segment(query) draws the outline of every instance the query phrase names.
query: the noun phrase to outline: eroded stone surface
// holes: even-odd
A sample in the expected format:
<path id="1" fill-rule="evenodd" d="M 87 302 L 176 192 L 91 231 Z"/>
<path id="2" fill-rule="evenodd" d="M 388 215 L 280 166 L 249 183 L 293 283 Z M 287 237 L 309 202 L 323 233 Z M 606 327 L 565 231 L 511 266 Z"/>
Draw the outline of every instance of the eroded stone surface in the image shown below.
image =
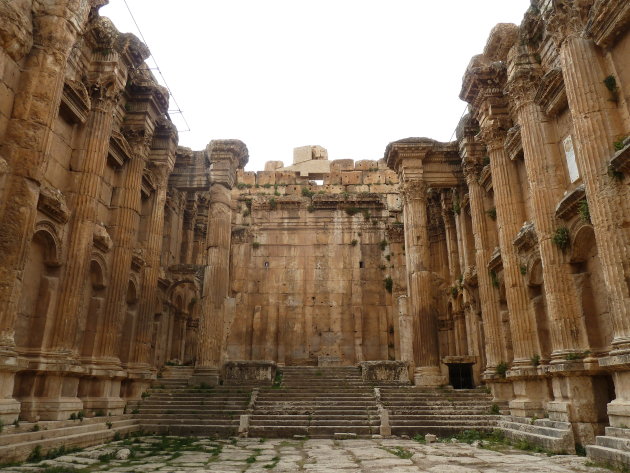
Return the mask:
<path id="1" fill-rule="evenodd" d="M 174 437 L 147 437 L 116 442 L 40 463 L 0 469 L 0 473 L 18 473 L 37 472 L 42 466 L 72 468 L 92 473 L 168 472 L 172 473 L 231 472 L 333 472 L 446 473 L 512 473 L 516 471 L 566 473 L 606 473 L 605 469 L 588 466 L 586 458 L 569 455 L 563 456 L 549 456 L 541 454 L 530 454 L 507 448 L 501 451 L 487 450 L 461 443 L 436 443 L 429 445 L 399 438 L 338 440 L 321 439 L 295 440 L 236 439 L 228 440 L 186 439 L 184 445 L 177 444 L 182 439 Z M 132 453 L 128 460 L 116 460 L 117 453 L 128 448 Z M 103 459 L 107 453 L 114 459 Z M 95 463 L 94 457 L 104 460 Z"/>

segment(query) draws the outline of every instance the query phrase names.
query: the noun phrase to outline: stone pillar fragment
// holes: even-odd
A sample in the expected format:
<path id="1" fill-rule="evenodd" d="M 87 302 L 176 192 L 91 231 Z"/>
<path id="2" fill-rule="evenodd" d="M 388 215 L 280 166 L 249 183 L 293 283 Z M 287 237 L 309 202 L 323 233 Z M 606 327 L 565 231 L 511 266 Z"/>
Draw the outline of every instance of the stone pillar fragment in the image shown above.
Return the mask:
<path id="1" fill-rule="evenodd" d="M 200 321 L 198 351 L 194 377 L 190 382 L 197 383 L 203 382 L 216 385 L 222 359 L 224 335 L 226 330 L 224 320 L 227 300 L 229 296 L 229 268 L 232 212 L 231 205 L 231 189 L 235 182 L 237 169 L 247 163 L 247 149 L 242 142 L 236 140 L 212 141 L 206 151 L 211 165 L 210 174 L 211 187 L 209 194 L 209 204 L 205 256 L 204 285 L 201 298 L 202 312 Z"/>
<path id="2" fill-rule="evenodd" d="M 416 364 L 416 384 L 424 386 L 436 386 L 446 383 L 439 366 L 439 353 L 437 335 L 437 318 L 432 301 L 433 293 L 432 289 L 433 275 L 429 269 L 430 249 L 428 230 L 428 223 L 426 186 L 421 180 L 405 181 L 404 188 L 404 219 L 406 260 L 408 276 L 409 302 L 414 323 L 414 349 Z"/>

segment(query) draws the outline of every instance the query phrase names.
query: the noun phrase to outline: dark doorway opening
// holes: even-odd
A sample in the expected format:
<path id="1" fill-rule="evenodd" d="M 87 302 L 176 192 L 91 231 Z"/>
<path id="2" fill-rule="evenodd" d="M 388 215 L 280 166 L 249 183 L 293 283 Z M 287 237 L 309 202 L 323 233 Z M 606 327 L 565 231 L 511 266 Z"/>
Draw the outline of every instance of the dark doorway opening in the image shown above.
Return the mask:
<path id="1" fill-rule="evenodd" d="M 474 388 L 472 368 L 472 364 L 468 363 L 461 363 L 457 364 L 448 364 L 449 372 L 449 380 L 454 389 L 470 389 Z"/>

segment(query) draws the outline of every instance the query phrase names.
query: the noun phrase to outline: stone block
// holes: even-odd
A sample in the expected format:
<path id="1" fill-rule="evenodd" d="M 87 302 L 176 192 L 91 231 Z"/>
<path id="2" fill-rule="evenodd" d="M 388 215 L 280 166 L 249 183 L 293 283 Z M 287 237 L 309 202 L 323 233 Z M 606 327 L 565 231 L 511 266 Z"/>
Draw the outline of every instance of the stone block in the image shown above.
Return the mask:
<path id="1" fill-rule="evenodd" d="M 284 167 L 284 163 L 281 161 L 267 161 L 264 167 L 264 171 L 274 171 L 280 168 Z"/>
<path id="2" fill-rule="evenodd" d="M 257 174 L 256 183 L 260 186 L 269 185 L 274 185 L 276 182 L 276 172 L 270 171 L 259 171 Z"/>
<path id="3" fill-rule="evenodd" d="M 360 160 L 355 162 L 354 169 L 356 170 L 365 171 L 374 170 L 378 169 L 378 162 L 374 160 Z"/>
<path id="4" fill-rule="evenodd" d="M 433 434 L 426 434 L 425 436 L 425 440 L 427 444 L 433 443 L 437 441 L 437 436 Z"/>
<path id="5" fill-rule="evenodd" d="M 253 384 L 271 384 L 276 374 L 276 363 L 272 361 L 229 361 L 224 364 L 221 371 L 221 376 L 225 385 Z"/>
<path id="6" fill-rule="evenodd" d="M 342 185 L 357 185 L 362 183 L 362 179 L 363 173 L 360 171 L 341 171 L 341 181 Z"/>
<path id="7" fill-rule="evenodd" d="M 248 172 L 241 170 L 239 170 L 237 176 L 237 182 L 242 184 L 254 186 L 256 183 L 256 173 L 254 172 Z"/>
<path id="8" fill-rule="evenodd" d="M 331 161 L 330 168 L 331 172 L 338 171 L 354 171 L 354 161 L 351 159 L 338 159 Z"/>
<path id="9" fill-rule="evenodd" d="M 381 361 L 366 361 L 360 363 L 363 380 L 367 382 L 385 383 L 392 384 L 410 384 L 409 369 L 409 363 L 402 361 L 395 361 L 383 360 Z"/>

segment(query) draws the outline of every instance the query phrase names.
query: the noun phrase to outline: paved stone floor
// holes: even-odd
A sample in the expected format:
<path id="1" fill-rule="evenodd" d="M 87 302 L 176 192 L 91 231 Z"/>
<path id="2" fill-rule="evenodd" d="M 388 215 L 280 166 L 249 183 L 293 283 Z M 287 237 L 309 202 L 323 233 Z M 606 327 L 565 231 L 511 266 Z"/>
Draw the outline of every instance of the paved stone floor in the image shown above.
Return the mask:
<path id="1" fill-rule="evenodd" d="M 462 443 L 436 443 L 428 445 L 405 439 L 341 440 L 288 440 L 238 439 L 226 440 L 190 439 L 171 437 L 144 437 L 115 442 L 37 463 L 26 463 L 21 466 L 0 469 L 1 473 L 52 472 L 56 473 L 77 472 L 108 472 L 131 473 L 160 472 L 180 473 L 223 472 L 329 472 L 448 473 L 571 472 L 610 473 L 609 470 L 591 466 L 586 458 L 574 456 L 548 456 L 544 454 L 531 454 L 505 447 L 502 451 L 489 450 Z"/>

